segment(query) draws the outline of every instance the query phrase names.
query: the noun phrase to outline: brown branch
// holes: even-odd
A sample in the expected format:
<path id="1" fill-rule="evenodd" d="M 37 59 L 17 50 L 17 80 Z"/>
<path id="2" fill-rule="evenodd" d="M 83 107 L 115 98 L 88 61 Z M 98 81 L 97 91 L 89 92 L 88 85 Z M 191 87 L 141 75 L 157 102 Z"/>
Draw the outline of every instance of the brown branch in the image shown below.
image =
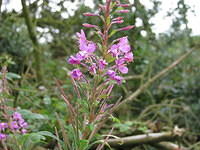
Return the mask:
<path id="1" fill-rule="evenodd" d="M 120 138 L 111 139 L 105 140 L 107 141 L 102 140 L 101 142 L 106 142 L 112 147 L 129 147 L 141 145 L 143 144 L 157 144 L 158 147 L 159 146 L 166 146 L 166 143 L 162 143 L 159 142 L 167 141 L 171 141 L 176 140 L 176 138 L 180 137 L 184 134 L 185 130 L 183 129 L 181 129 L 176 126 L 173 130 L 173 131 L 157 133 L 151 133 L 139 135 L 132 136 Z M 160 143 L 160 144 L 158 144 L 156 143 Z"/>
<path id="2" fill-rule="evenodd" d="M 21 2 L 23 9 L 23 13 L 27 28 L 28 28 L 29 35 L 34 47 L 34 56 L 36 69 L 37 79 L 40 81 L 42 81 L 43 77 L 42 79 L 42 72 L 41 65 L 42 63 L 41 58 L 42 54 L 41 52 L 41 48 L 38 41 L 36 33 L 34 23 L 33 25 L 33 20 L 31 18 L 29 10 L 26 4 L 26 0 L 21 0 Z"/>
<path id="3" fill-rule="evenodd" d="M 135 146 L 143 144 L 148 144 L 157 142 L 166 141 L 174 140 L 175 137 L 177 137 L 173 135 L 172 132 L 165 132 L 161 133 L 153 133 L 140 135 L 125 137 L 117 139 L 111 139 L 107 140 L 107 143 L 112 147 L 128 147 Z"/>
<path id="4" fill-rule="evenodd" d="M 189 150 L 189 149 L 178 145 L 170 142 L 161 142 L 159 143 L 151 145 L 153 146 L 163 150 Z"/>
<path id="5" fill-rule="evenodd" d="M 149 87 L 152 83 L 160 78 L 165 75 L 179 64 L 192 53 L 195 49 L 191 49 L 191 50 L 184 54 L 175 61 L 170 65 L 151 78 L 144 84 L 139 88 L 132 94 L 126 98 L 118 105 L 114 107 L 113 106 L 113 111 L 117 110 L 124 104 L 133 100 Z"/>

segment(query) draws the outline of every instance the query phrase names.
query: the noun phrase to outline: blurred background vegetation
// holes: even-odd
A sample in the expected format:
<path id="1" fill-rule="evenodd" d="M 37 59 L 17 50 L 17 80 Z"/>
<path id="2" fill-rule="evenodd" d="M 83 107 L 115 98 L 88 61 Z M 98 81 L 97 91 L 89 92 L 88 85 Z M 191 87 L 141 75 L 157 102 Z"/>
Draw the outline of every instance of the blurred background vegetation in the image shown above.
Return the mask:
<path id="1" fill-rule="evenodd" d="M 135 57 L 135 61 L 129 65 L 130 71 L 126 83 L 115 89 L 112 96 L 116 99 L 121 96 L 126 97 L 132 93 L 150 78 L 169 65 L 180 56 L 192 48 L 199 49 L 195 51 L 186 59 L 166 76 L 156 81 L 135 100 L 126 105 L 115 114 L 121 121 L 115 123 L 115 129 L 113 134 L 120 136 L 126 136 L 140 133 L 144 133 L 148 130 L 152 130 L 155 132 L 171 130 L 177 125 L 182 128 L 186 129 L 186 134 L 180 140 L 183 145 L 195 150 L 200 150 L 200 120 L 199 116 L 200 110 L 200 63 L 199 58 L 200 40 L 200 36 L 192 36 L 192 30 L 188 26 L 187 12 L 192 10 L 183 0 L 178 0 L 176 9 L 169 11 L 168 15 L 178 14 L 173 20 L 169 32 L 157 34 L 152 30 L 153 24 L 149 21 L 157 14 L 159 14 L 162 1 L 156 0 L 151 0 L 153 5 L 152 9 L 147 8 L 140 0 L 134 0 L 134 4 L 131 9 L 131 14 L 125 15 L 125 25 L 135 24 L 139 18 L 143 24 L 128 32 L 117 33 L 114 38 L 128 35 Z M 23 5 L 23 10 L 20 11 L 1 9 L 0 20 L 0 63 L 2 67 L 7 62 L 9 72 L 7 76 L 9 83 L 10 94 L 8 104 L 9 105 L 19 109 L 26 114 L 34 113 L 26 116 L 31 126 L 31 130 L 35 132 L 45 130 L 54 132 L 54 126 L 57 126 L 55 112 L 59 113 L 63 119 L 67 119 L 66 107 L 56 87 L 55 79 L 59 80 L 63 83 L 63 87 L 68 95 L 72 97 L 73 89 L 66 71 L 73 68 L 66 63 L 66 59 L 77 50 L 75 35 L 82 27 L 82 23 L 88 23 L 97 24 L 99 20 L 89 17 L 82 17 L 83 12 L 94 12 L 101 0 L 94 0 L 95 7 L 91 8 L 84 5 L 84 1 L 80 0 L 76 3 L 78 7 L 74 11 L 73 16 L 69 11 L 65 4 L 66 1 L 71 5 L 76 2 L 74 0 L 21 0 L 26 2 L 27 6 Z M 147 145 L 143 145 L 132 149 L 145 150 L 155 149 Z M 86 29 L 88 38 L 95 40 L 95 36 L 90 30 Z M 0 6 L 8 5 L 9 1 L 0 0 Z M 109 122 L 101 132 L 107 132 L 110 126 Z"/>

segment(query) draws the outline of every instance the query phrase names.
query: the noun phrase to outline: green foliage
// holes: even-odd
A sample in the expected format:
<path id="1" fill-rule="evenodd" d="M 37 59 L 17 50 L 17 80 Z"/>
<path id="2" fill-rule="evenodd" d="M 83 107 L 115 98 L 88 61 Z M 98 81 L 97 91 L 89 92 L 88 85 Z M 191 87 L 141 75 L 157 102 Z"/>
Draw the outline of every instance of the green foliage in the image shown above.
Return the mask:
<path id="1" fill-rule="evenodd" d="M 57 137 L 50 132 L 44 131 L 39 131 L 41 132 L 30 133 L 23 135 L 10 135 L 8 140 L 8 144 L 12 149 L 19 150 L 34 150 L 35 147 L 40 144 L 44 143 L 44 142 L 46 138 L 46 137 L 50 137 L 57 140 L 59 142 L 61 142 Z"/>
<path id="2" fill-rule="evenodd" d="M 41 2 L 35 0 L 29 7 L 32 16 L 36 16 L 34 22 L 37 28 L 38 39 L 47 39 L 41 44 L 44 57 L 42 65 L 44 73 L 44 81 L 42 84 L 35 81 L 35 71 L 32 66 L 33 62 L 33 47 L 29 38 L 27 29 L 23 20 L 20 12 L 2 12 L 0 20 L 0 66 L 9 65 L 9 71 L 6 76 L 9 83 L 10 95 L 0 95 L 9 99 L 6 103 L 9 107 L 14 107 L 18 109 L 28 121 L 30 125 L 30 133 L 21 136 L 17 135 L 10 137 L 10 145 L 15 150 L 31 150 L 37 145 L 43 145 L 49 142 L 53 139 L 59 142 L 64 150 L 67 144 L 63 142 L 63 137 L 62 129 L 58 122 L 55 113 L 59 114 L 59 119 L 64 124 L 69 121 L 69 109 L 60 97 L 60 93 L 55 83 L 55 78 L 61 81 L 64 91 L 68 97 L 74 101 L 78 101 L 81 106 L 80 114 L 80 118 L 89 111 L 89 104 L 83 99 L 72 98 L 74 94 L 73 87 L 67 74 L 70 67 L 66 62 L 66 58 L 77 49 L 75 37 L 75 33 L 79 31 L 82 23 L 90 23 L 97 24 L 100 20 L 89 17 L 83 17 L 81 13 L 90 11 L 95 12 L 94 10 L 79 4 L 78 8 L 73 15 L 69 15 L 68 10 L 64 5 L 65 0 L 56 1 L 54 5 L 62 7 L 58 11 L 54 11 L 50 4 L 49 0 Z M 199 125 L 200 89 L 200 81 L 199 70 L 200 70 L 199 51 L 196 51 L 188 58 L 165 77 L 157 81 L 134 101 L 125 106 L 118 112 L 111 117 L 115 128 L 114 134 L 126 136 L 130 134 L 145 133 L 152 129 L 148 124 L 160 124 L 159 128 L 155 131 L 162 131 L 171 130 L 176 124 L 188 130 L 182 142 L 186 146 L 195 145 L 199 136 L 200 129 Z M 191 36 L 191 30 L 188 26 L 187 12 L 191 10 L 186 4 L 184 0 L 179 0 L 176 9 L 171 11 L 168 15 L 172 16 L 177 12 L 179 17 L 175 17 L 169 33 L 164 33 L 156 36 L 152 29 L 152 25 L 149 20 L 159 13 L 159 7 L 162 1 L 152 0 L 153 5 L 153 9 L 148 9 L 142 4 L 140 0 L 135 0 L 132 9 L 132 13 L 125 16 L 125 25 L 132 24 L 134 25 L 139 18 L 142 21 L 143 25 L 125 33 L 128 34 L 130 42 L 134 50 L 135 62 L 129 65 L 131 75 L 136 76 L 140 74 L 141 78 L 135 78 L 128 80 L 120 87 L 114 89 L 114 93 L 110 98 L 110 102 L 115 102 L 120 97 L 127 97 L 151 77 L 156 74 L 175 60 L 182 54 L 193 47 L 199 49 L 200 38 Z M 72 126 L 64 126 L 64 131 L 69 133 L 71 139 L 73 139 L 73 144 L 69 146 L 71 148 L 76 145 L 81 150 L 85 150 L 92 144 L 85 140 L 80 140 L 76 137 Z M 110 35 L 113 39 L 124 36 L 124 33 L 113 31 Z M 108 122 L 107 126 L 99 133 L 108 133 L 112 125 Z M 98 39 L 97 33 L 87 32 L 90 39 Z M 94 124 L 89 124 L 86 128 L 91 131 L 94 130 Z M 146 146 L 136 148 L 139 150 L 144 149 L 149 150 L 154 148 Z M 85 84 L 78 88 L 88 89 L 92 88 Z M 64 18 L 62 13 L 68 13 L 69 17 Z M 101 1 L 94 1 L 96 7 Z M 55 132 L 55 126 L 58 130 L 58 138 Z M 16 141 L 21 147 L 15 148 Z M 113 60 L 108 56 L 107 61 L 112 62 Z M 144 37 L 141 32 L 148 33 Z M 100 99 L 105 97 L 105 95 L 101 95 Z M 195 150 L 200 148 L 196 145 Z M 185 26 L 184 30 L 180 26 Z"/>

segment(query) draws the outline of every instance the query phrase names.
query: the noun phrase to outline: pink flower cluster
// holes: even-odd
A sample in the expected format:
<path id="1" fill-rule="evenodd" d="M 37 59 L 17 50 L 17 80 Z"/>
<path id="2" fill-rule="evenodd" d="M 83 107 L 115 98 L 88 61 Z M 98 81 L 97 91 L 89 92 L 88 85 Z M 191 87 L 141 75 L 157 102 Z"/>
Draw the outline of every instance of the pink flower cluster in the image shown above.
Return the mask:
<path id="1" fill-rule="evenodd" d="M 79 47 L 80 51 L 74 56 L 70 56 L 69 60 L 68 58 L 68 63 L 71 64 L 76 65 L 80 65 L 86 68 L 89 72 L 91 75 L 100 74 L 106 75 L 108 76 L 110 80 L 115 80 L 119 84 L 121 84 L 123 79 L 120 75 L 116 75 L 121 73 L 123 74 L 127 74 L 128 72 L 127 63 L 132 62 L 133 60 L 133 54 L 131 51 L 131 46 L 129 45 L 128 38 L 126 37 L 118 38 L 120 39 L 116 40 L 116 43 L 111 46 L 108 51 L 107 54 L 112 56 L 115 60 L 115 64 L 111 63 L 109 66 L 109 63 L 101 57 L 97 56 L 94 52 L 96 51 L 97 47 L 95 43 L 87 40 L 85 34 L 83 30 L 81 30 L 81 33 L 77 33 L 79 43 Z M 71 76 L 75 79 L 77 80 L 84 79 L 84 75 L 81 71 L 80 69 L 75 69 L 71 71 Z"/>
<path id="2" fill-rule="evenodd" d="M 7 134 L 5 133 L 9 133 L 9 131 L 13 133 L 13 132 L 22 133 L 20 134 L 25 134 L 27 132 L 28 124 L 23 118 L 21 114 L 17 112 L 14 112 L 11 118 L 11 121 L 8 123 L 1 122 L 0 125 L 0 140 L 5 140 L 7 138 Z"/>
<path id="3" fill-rule="evenodd" d="M 109 24 L 105 23 L 106 28 L 103 29 L 104 31 L 101 30 L 101 28 L 96 25 L 89 24 L 84 22 L 83 26 L 89 28 L 94 28 L 101 37 L 103 42 L 102 43 L 102 47 L 106 47 L 105 51 L 98 47 L 97 48 L 97 44 L 92 41 L 87 40 L 86 36 L 83 30 L 82 29 L 80 33 L 77 33 L 78 40 L 79 46 L 79 50 L 80 50 L 76 55 L 72 56 L 68 59 L 68 63 L 70 64 L 83 66 L 89 73 L 95 76 L 96 74 L 101 75 L 103 76 L 101 77 L 107 77 L 106 80 L 113 80 L 117 82 L 118 84 L 122 84 L 123 78 L 120 74 L 127 74 L 128 72 L 127 64 L 133 61 L 134 57 L 133 58 L 133 53 L 131 51 L 131 47 L 129 44 L 128 37 L 122 37 L 114 41 L 112 45 L 109 46 L 107 41 L 109 37 L 108 36 L 109 30 L 113 24 L 120 24 L 124 22 L 123 17 L 119 17 L 115 18 L 111 15 L 112 20 Z M 116 4 L 111 6 L 112 0 L 107 0 L 106 2 L 106 6 L 100 6 L 100 10 L 104 12 L 104 14 L 110 13 L 112 8 L 117 7 L 128 7 L 131 5 L 127 4 L 121 4 L 119 0 L 116 1 L 112 4 Z M 79 69 L 80 67 L 71 71 L 71 77 L 75 79 L 76 80 L 86 80 L 86 78 L 83 72 Z M 126 26 L 128 27 L 123 27 L 116 30 L 117 31 L 124 31 L 132 29 L 135 26 Z M 101 14 L 85 13 L 84 12 L 84 16 L 94 16 L 99 17 L 100 15 Z M 126 9 L 123 9 L 119 11 L 115 11 L 114 13 L 127 13 L 130 11 Z M 102 53 L 103 50 L 103 56 L 99 56 L 95 54 L 96 49 L 98 49 Z M 110 60 L 106 56 L 112 57 L 110 62 Z"/>

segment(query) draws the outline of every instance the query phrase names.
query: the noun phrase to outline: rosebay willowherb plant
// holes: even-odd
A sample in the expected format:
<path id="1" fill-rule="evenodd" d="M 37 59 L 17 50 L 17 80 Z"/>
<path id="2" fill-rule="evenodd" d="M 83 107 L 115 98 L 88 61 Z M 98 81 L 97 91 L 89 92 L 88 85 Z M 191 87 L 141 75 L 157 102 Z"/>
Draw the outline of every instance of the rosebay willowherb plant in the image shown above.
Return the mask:
<path id="1" fill-rule="evenodd" d="M 6 105 L 6 103 L 8 99 L 9 91 L 7 85 L 7 81 L 6 77 L 7 69 L 6 65 L 2 67 L 2 71 L 0 73 L 0 145 L 2 145 L 5 150 L 9 150 L 8 149 L 7 139 L 14 136 L 22 135 L 26 133 L 27 133 L 28 124 L 24 119 L 22 115 L 18 112 L 17 112 L 12 108 Z M 14 147 L 17 150 L 19 145 L 18 145 Z"/>
<path id="2" fill-rule="evenodd" d="M 67 104 L 68 105 L 70 114 L 69 121 L 70 126 L 69 127 L 68 136 L 65 134 L 66 146 L 69 149 L 77 149 L 75 150 L 84 149 L 88 149 L 89 145 L 94 139 L 96 134 L 101 127 L 104 123 L 106 119 L 110 116 L 112 112 L 112 108 L 118 104 L 113 104 L 109 101 L 111 98 L 111 93 L 113 88 L 115 84 L 119 85 L 123 83 L 123 74 L 128 74 L 128 69 L 127 64 L 133 61 L 134 57 L 129 44 L 128 37 L 121 37 L 112 41 L 110 40 L 112 36 L 116 33 L 120 31 L 124 31 L 132 29 L 135 26 L 128 26 L 112 30 L 112 26 L 117 26 L 117 24 L 122 24 L 124 21 L 122 16 L 119 16 L 119 14 L 127 13 L 130 11 L 127 8 L 131 5 L 127 4 L 123 4 L 118 0 L 106 0 L 105 5 L 99 5 L 99 13 L 84 13 L 83 16 L 94 17 L 98 17 L 103 23 L 102 27 L 92 24 L 84 23 L 83 26 L 87 28 L 91 28 L 97 34 L 99 39 L 97 42 L 91 41 L 87 39 L 84 30 L 81 30 L 77 35 L 78 40 L 79 50 L 75 55 L 69 57 L 67 62 L 77 68 L 72 70 L 69 74 L 71 77 L 77 96 L 74 101 L 70 101 L 62 91 L 62 96 Z"/>

